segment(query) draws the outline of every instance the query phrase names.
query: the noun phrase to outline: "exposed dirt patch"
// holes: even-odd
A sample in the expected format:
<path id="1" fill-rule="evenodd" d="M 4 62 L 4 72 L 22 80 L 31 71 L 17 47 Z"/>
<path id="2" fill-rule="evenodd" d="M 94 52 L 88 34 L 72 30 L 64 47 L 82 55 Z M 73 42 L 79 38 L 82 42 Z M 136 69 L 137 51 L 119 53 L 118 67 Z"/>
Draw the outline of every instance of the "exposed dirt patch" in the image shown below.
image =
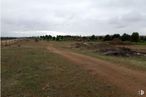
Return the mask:
<path id="1" fill-rule="evenodd" d="M 98 78 L 102 78 L 103 80 L 104 81 L 111 84 L 112 85 L 118 87 L 124 91 L 127 91 L 127 93 L 133 95 L 132 97 L 137 97 L 137 91 L 141 89 L 146 91 L 146 72 L 144 71 L 133 70 L 122 66 L 117 65 L 119 64 L 114 64 L 107 61 L 105 61 L 88 56 L 63 50 L 63 49 L 54 48 L 52 44 L 51 44 L 46 48 L 49 50 L 55 53 L 59 54 L 63 56 L 67 59 L 81 66 L 86 70 L 90 72 L 89 73 L 93 75 L 98 79 Z M 143 97 L 145 96 L 140 96 Z"/>

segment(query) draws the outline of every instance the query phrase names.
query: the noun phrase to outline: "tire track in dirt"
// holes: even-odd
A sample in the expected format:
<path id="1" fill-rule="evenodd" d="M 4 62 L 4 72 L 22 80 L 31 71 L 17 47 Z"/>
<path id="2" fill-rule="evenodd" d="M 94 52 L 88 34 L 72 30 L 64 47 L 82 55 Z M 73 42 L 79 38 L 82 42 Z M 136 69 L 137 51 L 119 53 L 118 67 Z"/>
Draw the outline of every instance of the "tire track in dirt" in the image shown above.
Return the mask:
<path id="1" fill-rule="evenodd" d="M 54 48 L 51 44 L 46 48 L 50 51 L 58 54 L 61 55 L 71 61 L 81 66 L 90 73 L 96 77 L 100 77 L 104 79 L 106 81 L 110 82 L 111 84 L 116 86 L 123 90 L 124 90 L 131 94 L 137 95 L 137 91 L 142 89 L 142 90 L 146 91 L 146 72 L 144 71 L 138 71 L 134 70 L 121 66 L 120 66 L 117 64 L 111 63 L 107 61 L 102 60 L 88 56 L 76 53 L 69 51 L 68 51 L 61 49 Z M 140 97 L 144 97 L 146 96 L 142 96 Z"/>

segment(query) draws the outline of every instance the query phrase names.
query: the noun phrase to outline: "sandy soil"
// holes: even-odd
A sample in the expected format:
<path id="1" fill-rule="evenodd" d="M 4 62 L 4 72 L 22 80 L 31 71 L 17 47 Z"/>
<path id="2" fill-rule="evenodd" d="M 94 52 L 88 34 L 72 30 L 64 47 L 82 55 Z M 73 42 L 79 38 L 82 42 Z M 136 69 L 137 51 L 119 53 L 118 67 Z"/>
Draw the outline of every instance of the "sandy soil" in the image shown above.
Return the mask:
<path id="1" fill-rule="evenodd" d="M 111 63 L 107 61 L 102 60 L 92 57 L 76 53 L 62 49 L 56 48 L 51 44 L 46 48 L 50 51 L 58 54 L 61 55 L 67 59 L 79 65 L 84 69 L 88 71 L 89 71 L 89 73 L 96 77 L 98 80 L 98 78 L 103 79 L 103 81 L 108 83 L 109 84 L 113 86 L 113 85 L 119 88 L 124 91 L 128 91 L 126 92 L 135 96 L 132 97 L 134 97 L 138 96 L 138 90 L 142 90 L 146 91 L 146 72 L 144 71 L 133 70 L 125 67 L 124 66 L 120 66 L 117 64 Z M 139 96 L 142 97 L 146 97 L 146 95 L 142 95 L 144 96 Z"/>

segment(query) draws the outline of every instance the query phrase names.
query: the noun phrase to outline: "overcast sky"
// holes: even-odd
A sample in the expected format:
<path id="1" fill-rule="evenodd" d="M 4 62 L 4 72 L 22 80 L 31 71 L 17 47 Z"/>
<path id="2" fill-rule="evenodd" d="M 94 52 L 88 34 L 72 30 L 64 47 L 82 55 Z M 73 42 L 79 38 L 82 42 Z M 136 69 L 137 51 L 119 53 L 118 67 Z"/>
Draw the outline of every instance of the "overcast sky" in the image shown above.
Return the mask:
<path id="1" fill-rule="evenodd" d="M 1 28 L 2 36 L 32 36 L 48 34 L 54 35 L 58 34 L 63 35 L 93 35 L 91 34 L 100 35 L 118 33 L 122 34 L 123 33 L 127 33 L 131 34 L 133 32 L 138 32 L 142 35 L 146 35 L 146 0 L 2 0 L 1 2 L 2 6 L 1 15 Z"/>

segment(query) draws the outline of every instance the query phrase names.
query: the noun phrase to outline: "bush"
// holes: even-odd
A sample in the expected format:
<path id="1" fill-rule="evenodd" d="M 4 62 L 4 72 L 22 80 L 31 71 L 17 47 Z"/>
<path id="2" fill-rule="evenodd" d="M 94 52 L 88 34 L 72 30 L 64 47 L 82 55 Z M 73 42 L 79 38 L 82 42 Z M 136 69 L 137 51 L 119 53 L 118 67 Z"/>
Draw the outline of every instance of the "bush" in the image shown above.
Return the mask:
<path id="1" fill-rule="evenodd" d="M 139 33 L 137 32 L 133 32 L 131 36 L 131 41 L 134 42 L 138 42 L 139 40 Z"/>
<path id="2" fill-rule="evenodd" d="M 106 35 L 104 38 L 104 41 L 110 41 L 111 40 L 111 36 L 110 35 Z"/>
<path id="3" fill-rule="evenodd" d="M 121 36 L 122 41 L 130 41 L 131 36 L 125 33 Z"/>

